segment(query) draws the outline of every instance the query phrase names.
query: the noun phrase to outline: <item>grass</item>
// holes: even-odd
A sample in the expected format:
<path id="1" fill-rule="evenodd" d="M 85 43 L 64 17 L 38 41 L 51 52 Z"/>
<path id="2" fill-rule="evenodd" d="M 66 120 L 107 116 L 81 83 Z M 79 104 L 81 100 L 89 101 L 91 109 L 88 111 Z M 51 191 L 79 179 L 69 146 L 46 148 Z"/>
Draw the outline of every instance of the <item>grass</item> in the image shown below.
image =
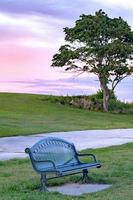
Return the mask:
<path id="1" fill-rule="evenodd" d="M 133 150 L 133 143 L 124 145 L 120 146 L 113 146 L 113 147 L 94 150 L 85 150 L 84 152 L 88 153 L 92 152 L 96 154 L 96 155 L 103 165 L 101 169 L 91 169 L 90 171 L 91 183 L 105 183 L 112 184 L 112 187 L 103 191 L 95 193 L 85 194 L 79 197 L 74 197 L 70 196 L 62 195 L 56 192 L 50 193 L 43 193 L 39 192 L 39 176 L 33 171 L 31 167 L 31 163 L 27 159 L 22 160 L 0 161 L 0 199 L 3 200 L 52 200 L 82 200 L 80 199 L 89 200 L 133 200 L 133 158 L 132 154 Z M 79 174 L 74 176 L 69 176 L 65 178 L 57 179 L 52 180 L 47 183 L 50 185 L 58 185 L 69 182 L 77 182 L 79 178 Z"/>
<path id="2" fill-rule="evenodd" d="M 133 128 L 133 114 L 118 114 L 98 112 L 83 110 L 84 109 L 73 108 L 66 105 L 62 105 L 58 102 L 55 101 L 55 97 L 51 96 L 40 95 L 22 94 L 0 93 L 0 137 L 5 136 L 24 135 L 28 135 L 36 133 L 44 133 L 56 131 L 65 131 L 78 130 L 97 129 L 101 129 L 124 128 Z"/>

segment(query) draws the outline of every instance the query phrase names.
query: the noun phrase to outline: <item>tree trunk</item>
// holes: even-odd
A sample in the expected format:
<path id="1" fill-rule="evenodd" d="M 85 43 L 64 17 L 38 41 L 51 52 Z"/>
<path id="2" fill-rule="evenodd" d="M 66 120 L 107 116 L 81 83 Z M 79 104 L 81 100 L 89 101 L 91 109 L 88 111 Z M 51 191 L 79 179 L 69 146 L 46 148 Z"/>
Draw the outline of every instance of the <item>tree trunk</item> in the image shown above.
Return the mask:
<path id="1" fill-rule="evenodd" d="M 110 111 L 109 110 L 109 101 L 110 95 L 108 87 L 106 83 L 106 79 L 102 77 L 99 77 L 100 83 L 101 88 L 103 92 L 103 110 L 106 112 Z"/>
<path id="2" fill-rule="evenodd" d="M 109 92 L 108 88 L 104 88 L 103 93 L 103 110 L 106 112 L 110 111 L 109 110 Z"/>

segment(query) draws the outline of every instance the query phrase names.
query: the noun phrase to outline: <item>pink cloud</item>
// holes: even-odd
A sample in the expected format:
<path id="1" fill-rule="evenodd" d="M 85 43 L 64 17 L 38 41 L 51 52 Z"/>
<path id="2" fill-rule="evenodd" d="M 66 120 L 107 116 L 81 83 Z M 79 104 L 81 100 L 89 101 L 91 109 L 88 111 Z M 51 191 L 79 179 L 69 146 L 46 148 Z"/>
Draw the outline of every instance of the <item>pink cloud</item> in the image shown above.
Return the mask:
<path id="1" fill-rule="evenodd" d="M 59 73 L 60 69 L 50 67 L 52 58 L 55 52 L 45 48 L 37 48 L 27 47 L 17 46 L 12 44 L 8 46 L 6 46 L 0 45 L 0 70 L 1 68 L 0 78 L 1 82 L 3 80 L 9 81 L 7 80 L 24 80 L 29 79 L 27 80 L 40 79 L 56 79 L 64 77 L 69 77 L 72 75 L 64 73 Z"/>
<path id="2" fill-rule="evenodd" d="M 51 53 L 44 49 L 38 48 L 29 48 L 13 46 L 9 46 L 4 48 L 0 47 L 0 66 L 1 70 L 0 77 L 1 75 L 1 80 L 9 80 L 30 78 L 30 79 L 40 77 L 44 77 L 46 76 L 46 72 L 48 77 L 50 75 L 49 72 L 51 70 L 50 67 L 52 57 L 52 53 Z"/>

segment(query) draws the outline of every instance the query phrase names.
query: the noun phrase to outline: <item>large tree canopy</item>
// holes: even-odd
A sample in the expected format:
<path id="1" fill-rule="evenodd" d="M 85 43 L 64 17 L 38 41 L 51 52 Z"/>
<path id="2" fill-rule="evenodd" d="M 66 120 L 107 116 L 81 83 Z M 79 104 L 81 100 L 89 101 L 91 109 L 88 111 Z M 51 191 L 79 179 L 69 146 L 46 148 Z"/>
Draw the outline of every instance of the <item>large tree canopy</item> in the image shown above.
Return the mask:
<path id="1" fill-rule="evenodd" d="M 84 72 L 93 73 L 97 75 L 100 82 L 100 85 L 103 92 L 103 107 L 105 111 L 108 111 L 109 94 L 109 90 L 114 91 L 115 88 L 120 81 L 133 73 L 133 62 L 132 64 L 133 56 L 133 33 L 130 27 L 127 22 L 122 19 L 121 17 L 117 18 L 111 18 L 101 10 L 100 10 L 94 14 L 96 15 L 81 15 L 79 19 L 76 22 L 74 27 L 70 28 L 64 28 L 66 45 L 61 46 L 58 53 L 53 56 L 53 60 L 52 66 L 59 67 L 64 67 L 66 71 L 71 71 L 79 74 Z"/>

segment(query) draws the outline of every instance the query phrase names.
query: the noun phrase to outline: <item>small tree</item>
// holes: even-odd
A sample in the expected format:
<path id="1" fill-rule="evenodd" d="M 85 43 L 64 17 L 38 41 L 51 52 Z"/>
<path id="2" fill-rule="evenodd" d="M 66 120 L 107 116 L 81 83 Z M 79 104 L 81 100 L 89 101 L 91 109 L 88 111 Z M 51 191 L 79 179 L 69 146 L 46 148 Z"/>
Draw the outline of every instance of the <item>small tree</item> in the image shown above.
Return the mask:
<path id="1" fill-rule="evenodd" d="M 104 111 L 108 111 L 109 95 L 110 94 L 109 89 L 113 92 L 118 83 L 126 77 L 133 73 L 133 66 L 132 62 L 133 56 L 133 33 L 130 27 L 127 22 L 122 19 L 121 17 L 117 18 L 109 18 L 101 9 L 93 15 L 81 15 L 79 19 L 76 22 L 73 28 L 64 27 L 66 45 L 61 46 L 58 53 L 53 56 L 53 60 L 52 67 L 64 67 L 66 71 L 71 71 L 80 74 L 85 72 L 89 73 L 93 73 L 97 75 L 100 83 L 100 86 L 103 92 L 103 107 Z"/>

